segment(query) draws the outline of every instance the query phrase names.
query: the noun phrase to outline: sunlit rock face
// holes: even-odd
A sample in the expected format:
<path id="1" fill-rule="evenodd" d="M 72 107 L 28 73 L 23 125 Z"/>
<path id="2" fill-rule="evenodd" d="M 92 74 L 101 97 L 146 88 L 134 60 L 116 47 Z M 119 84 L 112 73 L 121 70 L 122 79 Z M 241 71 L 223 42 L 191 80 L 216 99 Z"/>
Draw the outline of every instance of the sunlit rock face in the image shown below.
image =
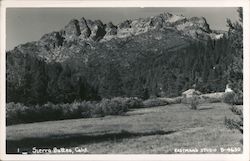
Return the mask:
<path id="1" fill-rule="evenodd" d="M 165 49 L 174 47 L 179 48 L 186 45 L 191 41 L 205 41 L 209 39 L 221 39 L 225 34 L 215 32 L 211 30 L 205 18 L 203 17 L 197 17 L 187 18 L 181 15 L 177 15 L 166 12 L 158 15 L 145 18 L 141 18 L 130 20 L 126 20 L 118 24 L 114 24 L 111 22 L 105 24 L 100 20 L 91 20 L 83 18 L 70 20 L 68 24 L 60 30 L 43 35 L 40 40 L 31 43 L 32 45 L 23 44 L 9 52 L 20 52 L 26 54 L 33 54 L 43 59 L 47 62 L 55 61 L 58 62 L 62 62 L 77 55 L 82 57 L 86 57 L 94 51 L 100 53 L 110 49 L 118 49 L 127 46 L 133 49 L 140 47 L 143 50 L 147 50 L 151 46 L 151 50 L 156 52 Z M 87 61 L 88 59 L 83 58 Z"/>

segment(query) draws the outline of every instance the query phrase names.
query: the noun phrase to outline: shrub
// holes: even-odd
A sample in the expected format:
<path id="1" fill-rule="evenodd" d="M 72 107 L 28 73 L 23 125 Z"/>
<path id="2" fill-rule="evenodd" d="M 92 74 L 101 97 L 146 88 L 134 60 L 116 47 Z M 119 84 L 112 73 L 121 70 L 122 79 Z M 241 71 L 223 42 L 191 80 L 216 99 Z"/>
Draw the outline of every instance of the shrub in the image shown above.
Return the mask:
<path id="1" fill-rule="evenodd" d="M 89 101 L 83 101 L 85 102 L 81 102 L 80 108 L 78 108 L 78 112 L 79 112 L 81 117 L 84 118 L 88 118 L 92 117 L 94 112 L 93 112 L 96 107 L 96 104 Z"/>
<path id="2" fill-rule="evenodd" d="M 206 103 L 213 103 L 222 102 L 223 100 L 224 92 L 217 92 L 215 93 L 211 93 L 203 94 L 198 97 L 200 97 L 200 101 Z"/>
<path id="3" fill-rule="evenodd" d="M 225 117 L 225 120 L 224 120 L 226 127 L 230 128 L 231 129 L 236 129 L 240 131 L 242 134 L 243 132 L 243 114 L 241 109 L 236 107 L 237 106 L 233 105 L 230 108 L 230 109 L 234 114 L 239 116 L 239 119 L 238 120 L 232 119 Z"/>
<path id="4" fill-rule="evenodd" d="M 199 96 L 194 95 L 194 97 L 193 95 L 190 99 L 190 109 L 197 110 L 199 102 Z"/>
<path id="5" fill-rule="evenodd" d="M 125 103 L 128 107 L 130 109 L 138 108 L 142 108 L 143 106 L 143 104 L 142 99 L 140 99 L 136 97 L 130 97 L 132 98 L 127 98 L 125 101 Z"/>
<path id="6" fill-rule="evenodd" d="M 239 120 L 239 121 L 225 117 L 225 120 L 224 121 L 227 128 L 232 129 L 236 129 L 239 130 L 242 134 L 243 132 L 242 121 Z"/>
<path id="7" fill-rule="evenodd" d="M 169 104 L 167 103 L 169 102 L 162 99 L 156 98 L 153 98 L 143 101 L 143 106 L 146 107 L 152 107 L 159 106 L 163 106 Z"/>
<path id="8" fill-rule="evenodd" d="M 96 113 L 95 114 L 102 116 L 104 116 L 108 114 L 109 113 L 111 113 L 110 103 L 110 99 L 102 99 L 102 101 L 101 102 L 97 104 L 97 106 L 99 110 L 94 112 Z"/>
<path id="9" fill-rule="evenodd" d="M 104 99 L 97 105 L 99 109 L 102 109 L 98 112 L 102 113 L 100 114 L 104 116 L 107 115 L 119 115 L 123 114 L 128 111 L 129 107 L 128 109 L 128 103 L 126 106 L 126 98 L 116 97 L 117 98 L 108 99 Z"/>
<path id="10" fill-rule="evenodd" d="M 243 105 L 243 91 L 239 91 L 238 93 L 237 91 L 236 98 L 236 104 L 239 105 Z"/>
<path id="11" fill-rule="evenodd" d="M 222 102 L 222 98 L 218 98 L 212 97 L 201 96 L 200 98 L 201 102 L 208 103 L 215 103 Z"/>
<path id="12" fill-rule="evenodd" d="M 71 108 L 71 104 L 67 103 L 63 104 L 58 104 L 58 106 L 61 110 L 61 119 L 66 118 L 64 119 L 69 119 L 70 117 Z"/>
<path id="13" fill-rule="evenodd" d="M 225 94 L 224 92 L 223 98 L 223 102 L 226 103 L 231 104 L 235 104 L 236 100 L 236 96 L 234 92 L 226 92 Z"/>
<path id="14" fill-rule="evenodd" d="M 88 101 L 68 103 L 64 104 L 59 104 L 47 103 L 43 105 L 35 105 L 28 107 L 22 104 L 18 103 L 7 103 L 6 108 L 6 119 L 7 125 L 23 123 L 37 122 L 44 121 L 55 120 L 68 119 L 85 118 L 98 117 L 102 117 L 108 115 L 121 115 L 128 111 L 129 109 L 134 108 L 138 108 L 142 107 L 142 103 L 141 99 L 135 98 L 125 98 L 117 97 L 110 99 L 104 99 L 99 102 L 92 102 Z"/>
<path id="15" fill-rule="evenodd" d="M 25 115 L 26 110 L 27 112 L 28 107 L 23 105 L 24 104 L 19 103 L 15 103 L 11 102 L 7 104 L 6 105 L 6 124 L 8 125 L 18 123 L 23 123 L 23 120 L 21 119 L 23 115 Z"/>
<path id="16" fill-rule="evenodd" d="M 243 114 L 242 109 L 241 109 L 237 107 L 233 104 L 232 103 L 230 109 L 234 114 L 239 116 L 239 118 L 237 119 L 227 118 L 225 115 L 224 123 L 227 128 L 232 129 L 236 129 L 240 131 L 242 134 L 243 132 Z M 240 144 L 243 144 L 243 140 L 239 141 L 242 143 Z"/>
<path id="17" fill-rule="evenodd" d="M 116 97 L 118 98 L 114 98 L 110 100 L 111 111 L 111 115 L 118 115 L 123 114 L 129 110 L 129 107 L 127 103 L 126 102 L 126 98 Z"/>
<path id="18" fill-rule="evenodd" d="M 182 101 L 182 103 L 186 104 L 190 109 L 197 110 L 198 106 L 200 103 L 200 97 L 198 95 L 194 95 L 190 97 L 184 97 Z"/>
<path id="19" fill-rule="evenodd" d="M 168 100 L 169 105 L 170 104 L 177 104 L 182 102 L 182 97 L 175 97 Z"/>

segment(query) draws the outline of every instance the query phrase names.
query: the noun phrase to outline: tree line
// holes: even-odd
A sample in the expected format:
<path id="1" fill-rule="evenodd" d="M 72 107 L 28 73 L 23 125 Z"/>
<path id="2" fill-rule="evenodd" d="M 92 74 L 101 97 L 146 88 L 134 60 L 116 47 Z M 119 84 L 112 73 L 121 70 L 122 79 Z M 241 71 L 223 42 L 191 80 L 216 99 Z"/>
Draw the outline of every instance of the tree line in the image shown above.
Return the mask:
<path id="1" fill-rule="evenodd" d="M 64 62 L 53 62 L 47 63 L 35 56 L 27 55 L 25 57 L 15 56 L 19 53 L 11 54 L 7 54 L 7 102 L 20 102 L 26 104 L 43 104 L 48 102 L 59 103 L 65 103 L 72 102 L 76 100 L 99 100 L 103 98 L 110 98 L 119 96 L 134 97 L 139 97 L 143 99 L 147 99 L 151 96 L 161 96 L 172 97 L 180 95 L 182 92 L 190 88 L 195 84 L 197 89 L 205 93 L 209 92 L 224 91 L 227 81 L 231 63 L 236 58 L 231 44 L 231 40 L 230 36 L 217 40 L 210 39 L 206 42 L 195 41 L 186 47 L 173 51 L 169 51 L 159 50 L 157 53 L 152 51 L 146 51 L 142 54 L 138 53 L 133 57 L 125 57 L 119 60 L 119 53 L 103 53 L 105 58 L 101 57 L 99 53 L 94 54 L 88 58 L 87 64 L 82 62 L 81 59 L 73 57 Z M 13 76 L 20 79 L 12 79 Z M 128 54 L 135 55 L 133 52 Z"/>

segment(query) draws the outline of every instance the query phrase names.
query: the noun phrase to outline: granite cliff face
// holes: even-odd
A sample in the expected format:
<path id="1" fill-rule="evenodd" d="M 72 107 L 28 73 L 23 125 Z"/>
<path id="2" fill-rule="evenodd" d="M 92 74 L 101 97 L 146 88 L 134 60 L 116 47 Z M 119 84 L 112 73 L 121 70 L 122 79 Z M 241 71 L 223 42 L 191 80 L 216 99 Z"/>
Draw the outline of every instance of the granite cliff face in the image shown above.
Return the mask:
<path id="1" fill-rule="evenodd" d="M 126 42 L 128 39 L 136 41 L 138 38 L 141 42 L 139 43 L 146 44 L 156 41 L 160 43 L 165 42 L 164 38 L 169 39 L 179 39 L 176 41 L 170 42 L 167 44 L 169 48 L 181 46 L 189 41 L 205 41 L 209 39 L 220 39 L 224 34 L 217 34 L 210 29 L 209 26 L 204 17 L 199 18 L 197 17 L 193 17 L 189 19 L 183 16 L 175 15 L 167 12 L 159 15 L 146 18 L 142 18 L 131 20 L 127 20 L 116 25 L 111 22 L 105 24 L 99 20 L 94 21 L 85 19 L 84 17 L 78 20 L 76 19 L 71 20 L 63 29 L 46 34 L 39 40 L 35 42 L 31 42 L 33 46 L 34 53 L 48 62 L 53 61 L 63 62 L 68 58 L 88 50 L 106 50 L 108 47 L 117 48 L 117 41 Z M 17 46 L 11 53 L 17 50 L 20 52 L 26 50 L 26 44 Z M 135 46 L 130 43 L 126 43 L 127 46 Z M 165 36 L 169 34 L 171 35 L 171 37 Z M 99 49 L 101 45 L 104 49 Z M 111 40 L 113 44 L 109 44 Z"/>
<path id="2" fill-rule="evenodd" d="M 114 38 L 122 38 L 137 35 L 155 30 L 163 30 L 169 28 L 174 29 L 178 31 L 182 34 L 190 37 L 194 39 L 202 39 L 206 40 L 209 37 L 214 38 L 213 35 L 217 35 L 212 32 L 204 17 L 199 18 L 197 17 L 193 17 L 189 19 L 183 16 L 174 15 L 167 12 L 156 16 L 145 18 L 141 18 L 133 20 L 127 20 L 121 23 L 116 26 L 110 22 L 108 24 L 104 24 L 99 20 L 93 21 L 89 20 L 85 20 L 85 18 L 81 18 L 80 20 L 71 20 L 69 24 L 63 30 L 66 34 L 62 35 L 65 37 L 69 39 L 69 40 L 74 37 L 84 40 L 103 41 L 107 41 Z"/>

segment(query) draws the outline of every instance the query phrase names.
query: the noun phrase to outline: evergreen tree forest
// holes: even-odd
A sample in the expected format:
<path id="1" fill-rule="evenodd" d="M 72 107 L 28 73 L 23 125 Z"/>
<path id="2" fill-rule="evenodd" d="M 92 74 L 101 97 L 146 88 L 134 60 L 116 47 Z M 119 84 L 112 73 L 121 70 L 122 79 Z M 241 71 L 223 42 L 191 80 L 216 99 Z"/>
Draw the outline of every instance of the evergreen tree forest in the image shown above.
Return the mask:
<path id="1" fill-rule="evenodd" d="M 75 57 L 70 58 L 63 62 L 46 62 L 32 55 L 28 55 L 22 56 L 18 53 L 12 54 L 7 54 L 7 78 L 6 82 L 7 92 L 7 102 L 20 102 L 26 105 L 35 104 L 43 104 L 48 102 L 57 103 L 67 103 L 75 101 L 90 100 L 99 100 L 103 98 L 111 98 L 116 96 L 137 97 L 147 100 L 150 96 L 157 97 L 161 96 L 172 97 L 179 96 L 184 91 L 190 88 L 195 84 L 197 89 L 204 93 L 224 91 L 229 75 L 232 70 L 230 65 L 234 62 L 236 52 L 231 45 L 233 39 L 229 30 L 229 37 L 225 36 L 222 39 L 216 40 L 211 39 L 205 42 L 201 41 L 192 41 L 188 46 L 180 48 L 176 50 L 168 51 L 160 50 L 159 52 L 145 51 L 145 53 L 128 53 L 135 56 L 118 59 L 120 53 L 112 53 L 114 54 L 104 53 L 106 58 L 94 54 L 84 64 L 81 58 Z M 237 74 L 237 72 L 232 73 Z"/>

